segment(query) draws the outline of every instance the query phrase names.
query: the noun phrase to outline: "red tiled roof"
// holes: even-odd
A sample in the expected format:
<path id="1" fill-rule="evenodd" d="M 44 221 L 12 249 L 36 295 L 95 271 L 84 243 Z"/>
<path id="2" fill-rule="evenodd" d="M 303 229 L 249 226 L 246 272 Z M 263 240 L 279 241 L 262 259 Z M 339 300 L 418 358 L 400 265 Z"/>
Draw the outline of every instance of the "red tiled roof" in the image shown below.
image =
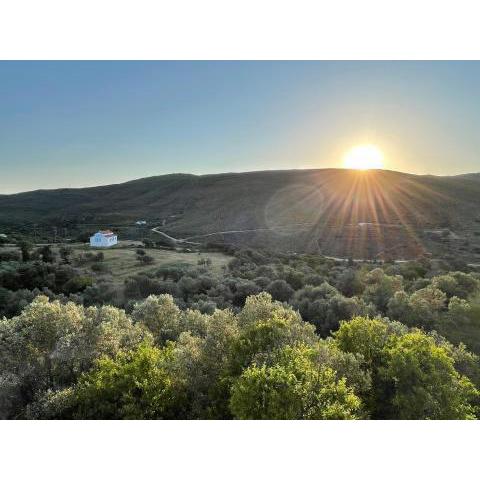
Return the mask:
<path id="1" fill-rule="evenodd" d="M 104 230 L 106 231 L 102 231 L 98 232 L 105 236 L 111 236 L 115 234 L 113 232 L 109 230 Z"/>

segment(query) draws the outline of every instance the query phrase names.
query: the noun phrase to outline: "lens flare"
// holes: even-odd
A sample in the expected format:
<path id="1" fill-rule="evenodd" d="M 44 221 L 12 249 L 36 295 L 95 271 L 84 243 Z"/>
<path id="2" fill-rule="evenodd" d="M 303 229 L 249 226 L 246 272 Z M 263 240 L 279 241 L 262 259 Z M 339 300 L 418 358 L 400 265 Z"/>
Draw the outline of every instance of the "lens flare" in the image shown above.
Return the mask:
<path id="1" fill-rule="evenodd" d="M 360 170 L 377 169 L 383 169 L 383 159 L 384 157 L 382 151 L 377 146 L 369 144 L 359 145 L 354 147 L 346 153 L 343 159 L 343 168 Z"/>

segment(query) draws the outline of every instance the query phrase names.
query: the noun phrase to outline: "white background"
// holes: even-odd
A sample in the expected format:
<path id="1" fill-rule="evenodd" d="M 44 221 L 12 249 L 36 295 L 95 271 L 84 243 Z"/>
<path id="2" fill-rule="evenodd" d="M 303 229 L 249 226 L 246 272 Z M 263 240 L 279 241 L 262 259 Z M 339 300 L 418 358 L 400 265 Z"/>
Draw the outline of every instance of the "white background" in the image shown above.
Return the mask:
<path id="1" fill-rule="evenodd" d="M 143 1 L 0 0 L 0 59 L 478 59 L 480 47 L 478 25 L 480 16 L 474 1 L 414 1 L 338 0 L 334 2 L 263 0 L 221 1 L 209 0 Z M 171 478 L 214 479 L 340 478 L 371 479 L 426 479 L 475 477 L 479 432 L 478 422 L 171 422 L 11 422 L 0 422 L 0 472 L 2 478 L 67 479 Z"/>
<path id="2" fill-rule="evenodd" d="M 480 45 L 478 41 L 478 2 L 465 0 L 338 0 L 332 1 L 310 0 L 176 0 L 172 1 L 150 0 L 0 0 L 0 58 L 21 59 L 298 59 L 431 59 L 478 58 Z"/>
<path id="3" fill-rule="evenodd" d="M 5 479 L 127 479 L 167 478 L 172 479 L 239 479 L 243 480 L 264 479 L 382 479 L 417 480 L 478 478 L 478 422 L 474 421 L 322 421 L 39 421 L 35 422 L 5 421 L 0 423 L 1 476 Z"/>

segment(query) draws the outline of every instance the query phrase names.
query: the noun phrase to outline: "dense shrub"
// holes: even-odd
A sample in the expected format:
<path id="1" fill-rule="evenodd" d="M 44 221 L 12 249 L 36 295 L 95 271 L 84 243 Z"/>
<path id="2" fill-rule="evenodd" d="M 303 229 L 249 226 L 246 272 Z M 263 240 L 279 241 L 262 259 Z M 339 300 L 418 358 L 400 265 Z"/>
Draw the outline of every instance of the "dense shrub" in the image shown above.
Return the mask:
<path id="1" fill-rule="evenodd" d="M 479 274 L 448 270 L 449 265 L 424 261 L 373 265 L 338 262 L 315 255 L 285 254 L 236 249 L 228 268 L 220 269 L 199 253 L 200 264 L 172 263 L 128 277 L 123 286 L 105 280 L 110 262 L 90 252 L 75 255 L 67 251 L 49 260 L 29 244 L 24 244 L 22 260 L 8 256 L 0 262 L 0 367 L 0 415 L 4 418 L 472 418 L 478 416 L 480 375 L 480 339 Z"/>

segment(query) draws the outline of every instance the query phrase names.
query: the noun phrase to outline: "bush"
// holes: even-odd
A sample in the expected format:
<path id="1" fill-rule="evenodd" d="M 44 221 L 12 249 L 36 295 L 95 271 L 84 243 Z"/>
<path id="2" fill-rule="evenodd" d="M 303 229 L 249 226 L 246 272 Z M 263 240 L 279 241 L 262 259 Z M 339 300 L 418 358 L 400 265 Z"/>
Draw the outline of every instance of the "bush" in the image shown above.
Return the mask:
<path id="1" fill-rule="evenodd" d="M 155 258 L 151 256 L 144 254 L 146 255 L 141 255 L 136 258 L 139 260 L 140 264 L 141 263 L 145 265 L 150 265 L 154 263 L 155 262 Z"/>
<path id="2" fill-rule="evenodd" d="M 65 284 L 63 289 L 64 293 L 69 294 L 83 291 L 94 283 L 92 277 L 84 276 L 77 276 L 72 278 Z"/>
<path id="3" fill-rule="evenodd" d="M 0 262 L 18 261 L 21 259 L 21 255 L 18 252 L 14 251 L 6 251 L 8 250 L 2 251 L 0 249 Z"/>
<path id="4" fill-rule="evenodd" d="M 290 300 L 294 293 L 294 289 L 284 280 L 275 280 L 268 285 L 266 290 L 272 297 L 275 300 L 286 302 Z"/>
<path id="5" fill-rule="evenodd" d="M 93 271 L 97 273 L 103 273 L 108 271 L 108 266 L 103 263 L 95 263 L 91 265 L 92 272 Z"/>

